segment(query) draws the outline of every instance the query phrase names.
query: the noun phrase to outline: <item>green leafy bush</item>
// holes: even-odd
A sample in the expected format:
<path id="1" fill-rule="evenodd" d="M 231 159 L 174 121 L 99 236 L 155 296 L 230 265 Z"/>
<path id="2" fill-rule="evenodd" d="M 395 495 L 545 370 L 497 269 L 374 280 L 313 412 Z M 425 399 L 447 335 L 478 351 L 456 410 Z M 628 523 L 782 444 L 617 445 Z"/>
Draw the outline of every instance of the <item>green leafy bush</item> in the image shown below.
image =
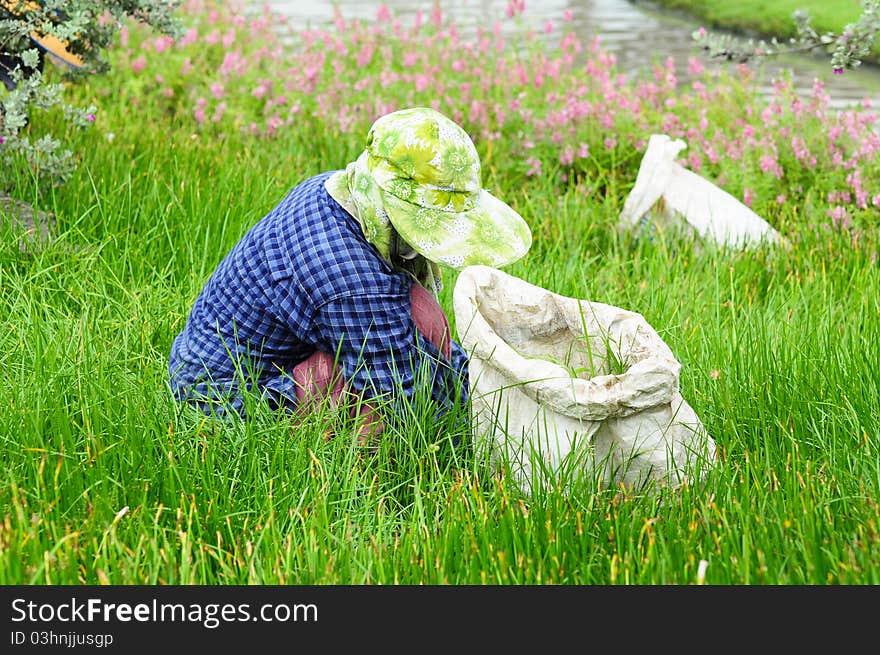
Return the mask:
<path id="1" fill-rule="evenodd" d="M 0 78 L 3 82 L 0 92 L 0 164 L 5 169 L 27 167 L 41 183 L 62 183 L 68 178 L 75 163 L 74 153 L 63 147 L 63 138 L 34 123 L 37 112 L 61 111 L 66 128 L 85 128 L 95 121 L 96 106 L 75 106 L 65 101 L 65 86 L 93 73 L 102 73 L 110 68 L 103 54 L 126 20 L 133 19 L 169 35 L 176 34 L 180 27 L 171 12 L 176 3 L 156 0 L 47 0 L 40 3 L 27 0 L 6 0 L 0 4 Z M 66 67 L 63 81 L 53 82 L 57 72 L 44 69 L 44 63 L 47 58 Z"/>

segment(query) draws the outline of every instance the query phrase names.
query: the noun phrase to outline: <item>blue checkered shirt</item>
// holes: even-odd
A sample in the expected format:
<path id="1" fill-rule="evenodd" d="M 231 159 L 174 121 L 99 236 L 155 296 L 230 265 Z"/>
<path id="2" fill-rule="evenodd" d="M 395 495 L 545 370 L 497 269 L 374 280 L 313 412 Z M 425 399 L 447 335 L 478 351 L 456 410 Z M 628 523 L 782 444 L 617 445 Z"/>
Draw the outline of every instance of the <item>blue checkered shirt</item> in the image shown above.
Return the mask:
<path id="1" fill-rule="evenodd" d="M 192 401 L 206 411 L 244 410 L 243 389 L 263 395 L 272 403 L 289 407 L 296 403 L 292 368 L 318 349 L 336 356 L 349 387 L 366 398 L 412 396 L 421 384 L 430 385 L 432 397 L 442 412 L 468 399 L 466 352 L 453 341 L 451 362 L 444 359 L 429 340 L 419 335 L 411 316 L 410 293 L 413 277 L 392 267 L 364 237 L 358 221 L 342 208 L 323 188 L 329 172 L 310 178 L 298 185 L 236 244 L 211 276 L 194 303 L 185 326 L 172 343 L 169 365 L 171 387 L 177 399 Z"/>

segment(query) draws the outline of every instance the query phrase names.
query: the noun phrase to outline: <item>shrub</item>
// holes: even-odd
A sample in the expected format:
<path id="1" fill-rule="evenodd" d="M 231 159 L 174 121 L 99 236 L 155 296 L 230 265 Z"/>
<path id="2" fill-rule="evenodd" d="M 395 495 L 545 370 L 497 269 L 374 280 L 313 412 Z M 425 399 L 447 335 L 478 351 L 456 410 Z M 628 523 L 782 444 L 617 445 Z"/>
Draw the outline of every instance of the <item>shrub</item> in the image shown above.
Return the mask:
<path id="1" fill-rule="evenodd" d="M 78 107 L 65 102 L 65 86 L 89 74 L 105 72 L 109 67 L 103 52 L 113 41 L 124 21 L 132 19 L 168 35 L 177 34 L 179 25 L 171 13 L 175 3 L 155 0 L 46 0 L 39 2 L 28 0 L 5 0 L 0 6 L 0 76 L 4 83 L 0 91 L 0 164 L 5 168 L 26 167 L 42 182 L 61 183 L 67 179 L 75 163 L 73 153 L 62 147 L 62 138 L 42 130 L 36 119 L 37 112 L 61 111 L 68 127 L 85 128 L 95 121 L 95 106 Z M 63 82 L 51 82 L 54 71 L 44 71 L 45 58 L 61 62 L 67 69 Z"/>

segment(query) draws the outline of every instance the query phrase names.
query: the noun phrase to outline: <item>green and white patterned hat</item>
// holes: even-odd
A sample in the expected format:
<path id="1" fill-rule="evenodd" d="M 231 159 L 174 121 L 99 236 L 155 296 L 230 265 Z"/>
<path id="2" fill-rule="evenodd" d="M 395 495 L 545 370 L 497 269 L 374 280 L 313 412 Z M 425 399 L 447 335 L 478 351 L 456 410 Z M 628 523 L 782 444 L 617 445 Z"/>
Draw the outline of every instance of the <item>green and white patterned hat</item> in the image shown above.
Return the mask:
<path id="1" fill-rule="evenodd" d="M 389 221 L 400 237 L 428 260 L 458 269 L 477 264 L 501 267 L 520 259 L 529 250 L 532 239 L 528 225 L 517 212 L 482 188 L 480 160 L 473 142 L 463 129 L 441 113 L 429 108 L 418 107 L 393 112 L 377 119 L 368 133 L 366 150 L 346 169 L 347 185 L 367 237 L 372 242 L 381 241 Z"/>

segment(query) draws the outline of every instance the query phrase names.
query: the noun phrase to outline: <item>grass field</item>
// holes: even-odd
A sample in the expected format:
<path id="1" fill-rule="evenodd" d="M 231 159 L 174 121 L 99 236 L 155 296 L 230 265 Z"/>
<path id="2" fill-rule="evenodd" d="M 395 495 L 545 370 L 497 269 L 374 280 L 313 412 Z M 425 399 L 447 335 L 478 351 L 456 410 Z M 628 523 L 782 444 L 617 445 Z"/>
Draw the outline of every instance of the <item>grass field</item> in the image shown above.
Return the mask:
<path id="1" fill-rule="evenodd" d="M 781 40 L 796 36 L 796 26 L 791 16 L 800 9 L 808 12 L 813 27 L 819 34 L 826 32 L 841 33 L 846 26 L 857 21 L 861 15 L 862 5 L 861 0 L 774 0 L 770 2 L 759 0 L 745 0 L 733 3 L 720 3 L 709 0 L 656 0 L 653 4 L 667 8 L 680 10 L 704 21 L 706 27 L 719 28 L 763 36 L 767 38 L 775 36 Z M 875 63 L 880 62 L 880 44 L 875 43 L 868 61 Z"/>
<path id="2" fill-rule="evenodd" d="M 114 72 L 70 92 L 101 107 L 94 128 L 66 135 L 83 160 L 69 184 L 42 193 L 24 166 L 1 180 L 10 193 L 58 216 L 59 237 L 50 247 L 23 254 L 8 229 L 0 247 L 0 283 L 3 320 L 0 395 L 0 583 L 291 584 L 693 584 L 703 559 L 707 584 L 880 584 L 880 305 L 878 149 L 870 110 L 834 113 L 823 106 L 821 88 L 812 99 L 759 99 L 745 70 L 683 88 L 662 69 L 650 80 L 620 80 L 608 55 L 583 47 L 588 67 L 565 59 L 578 48 L 525 55 L 492 44 L 479 64 L 456 65 L 461 48 L 438 21 L 430 46 L 391 35 L 388 22 L 366 60 L 370 36 L 351 28 L 343 49 L 317 35 L 294 60 L 270 57 L 276 43 L 256 21 L 221 13 L 213 22 L 198 3 L 189 3 L 187 17 L 198 30 L 198 43 L 165 49 L 134 27 L 113 58 Z M 652 493 L 583 484 L 567 494 L 550 487 L 526 499 L 511 481 L 468 448 L 450 446 L 451 432 L 424 413 L 385 437 L 374 455 L 353 444 L 331 417 L 321 416 L 296 429 L 264 410 L 247 422 L 214 423 L 173 402 L 166 384 L 168 351 L 198 291 L 220 259 L 295 183 L 321 170 L 342 167 L 358 153 L 371 118 L 387 109 L 436 101 L 469 129 L 484 159 L 484 186 L 519 210 L 533 230 L 533 249 L 506 272 L 561 294 L 611 304 L 644 314 L 682 363 L 682 391 L 718 445 L 722 459 L 703 484 Z M 686 164 L 751 204 L 791 241 L 791 249 L 734 252 L 661 239 L 638 241 L 614 227 L 651 130 L 687 139 Z M 442 303 L 450 316 L 455 273 L 447 269 Z M 232 51 L 248 64 L 235 76 L 221 72 Z M 236 37 L 230 46 L 207 38 L 214 31 Z M 267 79 L 275 86 L 262 96 L 254 91 Z"/>

